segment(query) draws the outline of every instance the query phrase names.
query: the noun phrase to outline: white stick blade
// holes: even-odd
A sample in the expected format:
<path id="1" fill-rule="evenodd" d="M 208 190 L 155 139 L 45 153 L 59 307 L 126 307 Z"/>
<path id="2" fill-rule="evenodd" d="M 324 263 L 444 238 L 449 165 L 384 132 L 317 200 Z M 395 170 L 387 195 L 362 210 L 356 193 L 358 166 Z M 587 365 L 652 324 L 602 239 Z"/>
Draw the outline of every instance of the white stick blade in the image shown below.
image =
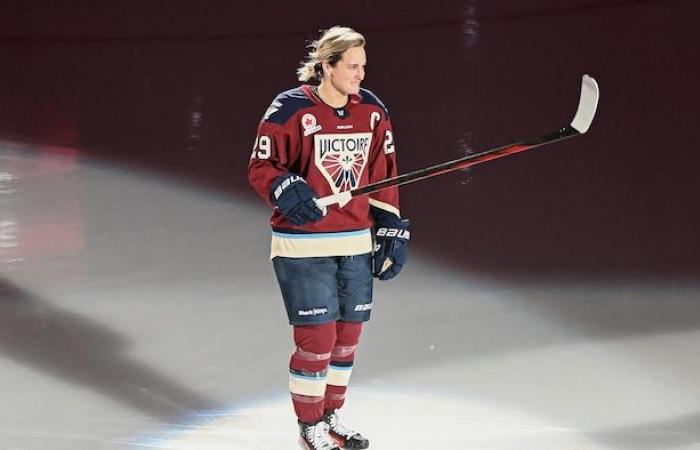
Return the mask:
<path id="1" fill-rule="evenodd" d="M 595 79 L 588 75 L 583 75 L 582 80 L 581 92 L 580 99 L 577 111 L 571 125 L 575 129 L 582 134 L 587 132 L 595 116 L 599 98 L 599 90 L 598 85 Z"/>

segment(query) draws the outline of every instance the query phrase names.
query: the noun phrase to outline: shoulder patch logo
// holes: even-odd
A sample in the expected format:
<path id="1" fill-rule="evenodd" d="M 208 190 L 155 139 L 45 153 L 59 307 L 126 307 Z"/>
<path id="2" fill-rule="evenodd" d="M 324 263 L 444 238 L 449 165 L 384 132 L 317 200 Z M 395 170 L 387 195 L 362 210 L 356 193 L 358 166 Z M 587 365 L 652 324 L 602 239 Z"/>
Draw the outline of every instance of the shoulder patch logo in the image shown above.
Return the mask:
<path id="1" fill-rule="evenodd" d="M 314 136 L 315 165 L 322 174 L 335 194 L 354 189 L 358 187 L 367 162 L 372 139 L 372 133 L 352 133 L 318 134 Z"/>
<path id="2" fill-rule="evenodd" d="M 317 120 L 313 114 L 309 113 L 305 113 L 301 119 L 301 124 L 304 130 L 304 136 L 308 136 L 322 129 L 322 127 L 317 124 Z"/>

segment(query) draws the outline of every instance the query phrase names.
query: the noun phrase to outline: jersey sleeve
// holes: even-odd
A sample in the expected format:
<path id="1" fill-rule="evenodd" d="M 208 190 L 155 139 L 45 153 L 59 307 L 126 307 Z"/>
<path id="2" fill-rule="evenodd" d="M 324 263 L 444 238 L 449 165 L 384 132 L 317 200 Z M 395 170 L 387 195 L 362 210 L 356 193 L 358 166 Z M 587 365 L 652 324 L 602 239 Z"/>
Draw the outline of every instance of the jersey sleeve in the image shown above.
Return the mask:
<path id="1" fill-rule="evenodd" d="M 276 178 L 286 173 L 292 161 L 298 156 L 299 148 L 299 139 L 289 121 L 289 111 L 284 111 L 284 105 L 276 99 L 270 106 L 259 124 L 255 141 L 248 166 L 248 179 L 251 187 L 271 206 L 269 195 L 271 185 Z"/>
<path id="2" fill-rule="evenodd" d="M 379 119 L 374 127 L 373 134 L 372 157 L 369 162 L 369 184 L 397 176 L 398 173 L 396 155 L 392 125 L 386 108 L 382 108 Z M 389 213 L 400 218 L 399 199 L 399 191 L 397 186 L 392 186 L 369 195 L 369 203 L 372 216 L 377 220 L 379 216 Z"/>

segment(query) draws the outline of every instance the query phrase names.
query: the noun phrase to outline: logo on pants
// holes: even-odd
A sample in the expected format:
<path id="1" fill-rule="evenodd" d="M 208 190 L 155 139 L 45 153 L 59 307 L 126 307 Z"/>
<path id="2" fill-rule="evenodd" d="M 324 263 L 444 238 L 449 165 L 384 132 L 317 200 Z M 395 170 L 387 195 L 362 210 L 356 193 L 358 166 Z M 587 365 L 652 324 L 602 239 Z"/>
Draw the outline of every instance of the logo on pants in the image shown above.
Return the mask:
<path id="1" fill-rule="evenodd" d="M 361 312 L 368 311 L 372 309 L 372 303 L 368 303 L 366 304 L 360 304 L 355 306 L 354 311 L 357 312 Z"/>
<path id="2" fill-rule="evenodd" d="M 299 316 L 312 316 L 323 315 L 327 313 L 328 309 L 324 307 L 319 307 L 321 308 L 314 308 L 303 310 L 298 310 L 298 312 L 297 312 Z"/>

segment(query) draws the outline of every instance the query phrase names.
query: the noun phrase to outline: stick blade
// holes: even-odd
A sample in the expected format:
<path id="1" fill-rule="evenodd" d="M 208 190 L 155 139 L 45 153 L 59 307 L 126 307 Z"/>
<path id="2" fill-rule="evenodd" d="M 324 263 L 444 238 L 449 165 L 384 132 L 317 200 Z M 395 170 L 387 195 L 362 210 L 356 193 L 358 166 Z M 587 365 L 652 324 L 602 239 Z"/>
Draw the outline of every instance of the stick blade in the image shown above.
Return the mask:
<path id="1" fill-rule="evenodd" d="M 599 90 L 598 85 L 595 79 L 588 75 L 583 75 L 582 80 L 580 99 L 577 111 L 571 125 L 575 130 L 582 134 L 586 133 L 594 119 L 597 108 L 599 97 Z"/>

